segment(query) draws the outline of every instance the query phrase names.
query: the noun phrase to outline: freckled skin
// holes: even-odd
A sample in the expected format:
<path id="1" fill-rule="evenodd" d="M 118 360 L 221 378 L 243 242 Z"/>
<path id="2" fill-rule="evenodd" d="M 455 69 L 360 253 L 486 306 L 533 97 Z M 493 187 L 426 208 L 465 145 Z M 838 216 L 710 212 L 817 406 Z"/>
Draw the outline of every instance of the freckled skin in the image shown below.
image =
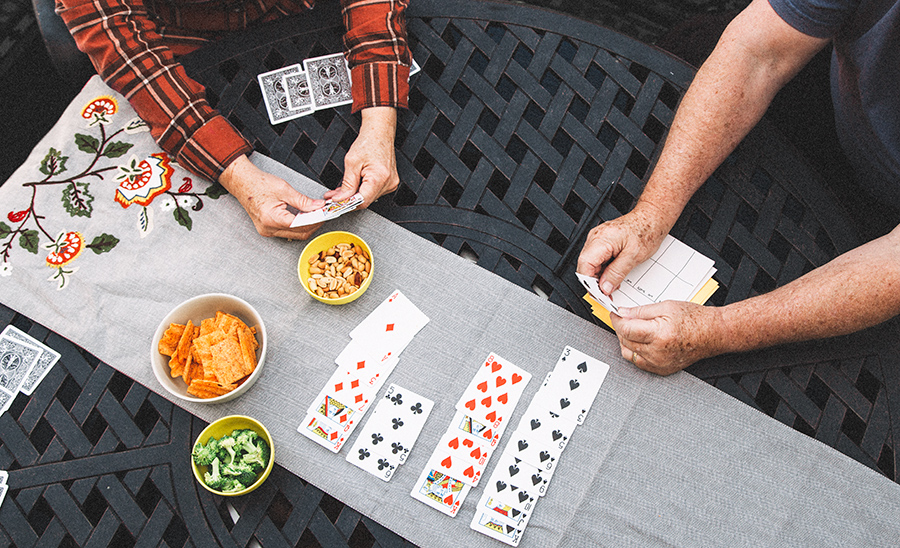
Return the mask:
<path id="1" fill-rule="evenodd" d="M 754 0 L 726 30 L 707 62 L 702 66 L 680 104 L 658 162 L 632 212 L 592 229 L 578 260 L 577 272 L 599 277 L 601 290 L 610 294 L 636 265 L 649 258 L 672 228 L 690 198 L 763 115 L 776 92 L 800 70 L 829 41 L 804 35 L 784 23 L 765 0 Z M 671 301 L 630 309 L 622 308 L 610 317 L 618 336 L 623 358 L 646 370 L 663 375 L 674 373 L 698 360 L 726 352 L 738 352 L 783 343 L 845 334 L 867 327 L 900 314 L 900 230 L 896 228 L 891 233 L 841 255 L 829 263 L 772 292 L 719 308 Z"/>

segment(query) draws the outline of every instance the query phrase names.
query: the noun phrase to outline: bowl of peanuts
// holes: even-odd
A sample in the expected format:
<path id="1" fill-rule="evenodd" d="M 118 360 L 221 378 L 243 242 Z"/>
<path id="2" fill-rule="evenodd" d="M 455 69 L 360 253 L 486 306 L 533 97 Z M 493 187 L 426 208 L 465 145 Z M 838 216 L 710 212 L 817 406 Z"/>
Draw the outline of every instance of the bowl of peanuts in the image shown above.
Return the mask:
<path id="1" fill-rule="evenodd" d="M 352 302 L 363 294 L 370 284 L 374 270 L 374 263 L 370 248 L 362 238 L 349 232 L 334 231 L 320 235 L 309 242 L 301 253 L 298 263 L 298 276 L 305 289 L 313 298 L 327 304 L 338 305 Z"/>

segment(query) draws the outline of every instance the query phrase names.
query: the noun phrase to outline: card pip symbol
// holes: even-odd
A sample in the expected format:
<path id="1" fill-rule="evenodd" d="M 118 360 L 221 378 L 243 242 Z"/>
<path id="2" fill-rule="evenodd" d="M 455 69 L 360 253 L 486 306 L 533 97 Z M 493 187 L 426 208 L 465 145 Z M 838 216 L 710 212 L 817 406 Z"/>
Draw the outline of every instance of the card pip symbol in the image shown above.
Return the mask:
<path id="1" fill-rule="evenodd" d="M 392 332 L 394 329 L 394 324 L 392 323 L 388 324 L 387 323 L 385 330 L 387 332 Z"/>

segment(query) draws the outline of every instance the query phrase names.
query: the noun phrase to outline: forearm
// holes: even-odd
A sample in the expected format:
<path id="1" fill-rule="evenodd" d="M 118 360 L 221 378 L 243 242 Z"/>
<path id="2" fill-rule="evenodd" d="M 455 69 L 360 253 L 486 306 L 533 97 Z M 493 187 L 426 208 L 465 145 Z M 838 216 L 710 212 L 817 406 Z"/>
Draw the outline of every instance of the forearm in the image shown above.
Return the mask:
<path id="1" fill-rule="evenodd" d="M 745 351 L 777 344 L 835 336 L 854 332 L 879 323 L 900 314 L 900 226 L 889 234 L 844 254 L 798 279 L 769 293 L 719 308 L 717 321 L 711 322 L 715 333 L 711 338 L 719 347 L 715 353 Z"/>
<path id="2" fill-rule="evenodd" d="M 764 0 L 755 2 L 735 18 L 723 34 L 714 51 L 697 73 L 693 82 L 681 101 L 659 160 L 636 206 L 638 210 L 646 209 L 658 217 L 661 225 L 671 228 L 690 198 L 762 117 L 775 94 L 827 41 L 810 38 L 791 29 L 772 10 L 768 3 Z"/>
<path id="3" fill-rule="evenodd" d="M 225 167 L 237 157 L 251 150 L 249 143 L 206 102 L 204 88 L 188 76 L 164 43 L 140 0 L 63 0 L 58 9 L 80 49 L 88 54 L 98 72 L 108 85 L 126 97 L 139 116 L 149 125 L 151 133 L 161 148 L 176 158 L 179 164 L 204 177 L 215 180 Z"/>

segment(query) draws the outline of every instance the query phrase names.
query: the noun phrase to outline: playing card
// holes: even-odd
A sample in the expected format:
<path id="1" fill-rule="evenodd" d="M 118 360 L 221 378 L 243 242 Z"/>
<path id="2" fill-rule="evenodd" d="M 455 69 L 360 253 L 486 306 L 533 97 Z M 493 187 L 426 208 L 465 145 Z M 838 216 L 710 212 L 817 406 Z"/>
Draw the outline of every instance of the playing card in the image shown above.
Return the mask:
<path id="1" fill-rule="evenodd" d="M 522 512 L 503 501 L 491 496 L 491 493 L 483 493 L 476 507 L 475 514 L 483 513 L 502 523 L 521 529 L 527 525 L 529 513 Z"/>
<path id="2" fill-rule="evenodd" d="M 523 513 L 530 513 L 535 505 L 537 498 L 524 482 L 506 479 L 502 474 L 498 475 L 495 472 L 486 483 L 484 494 L 488 494 L 500 501 L 504 502 Z M 498 464 L 498 471 L 504 462 L 502 459 Z M 523 480 L 531 481 L 530 479 L 523 476 Z"/>
<path id="3" fill-rule="evenodd" d="M 322 208 L 309 212 L 302 212 L 297 214 L 289 227 L 305 226 L 334 219 L 348 212 L 355 210 L 364 200 L 363 196 L 359 192 L 351 197 L 338 201 L 328 201 Z"/>
<path id="4" fill-rule="evenodd" d="M 455 424 L 457 430 L 477 439 L 487 444 L 492 448 L 496 446 L 502 434 L 502 429 L 506 425 L 502 424 L 497 428 L 493 428 L 474 419 L 465 413 L 457 411 L 452 424 Z"/>
<path id="5" fill-rule="evenodd" d="M 298 428 L 298 432 L 318 444 L 335 453 L 339 452 L 343 445 L 349 435 L 333 422 L 307 413 L 303 423 Z"/>
<path id="6" fill-rule="evenodd" d="M 1 506 L 4 500 L 8 489 L 8 485 L 4 483 L 0 485 L 0 504 Z"/>
<path id="7" fill-rule="evenodd" d="M 0 336 L 0 386 L 15 394 L 26 377 L 28 371 L 35 366 L 41 354 L 41 349 L 9 336 Z"/>
<path id="8" fill-rule="evenodd" d="M 288 97 L 284 79 L 287 75 L 298 74 L 303 70 L 299 63 L 286 67 L 258 75 L 258 80 L 270 121 L 274 125 L 305 115 L 309 112 L 303 109 L 295 110 L 291 109 L 288 103 Z"/>
<path id="9" fill-rule="evenodd" d="M 608 365 L 568 346 L 566 346 L 551 375 L 534 398 L 541 402 L 546 409 L 578 423 L 582 425 L 609 369 Z"/>
<path id="10" fill-rule="evenodd" d="M 484 361 L 463 394 L 456 407 L 460 411 L 467 413 L 476 420 L 496 428 L 503 424 L 512 413 L 525 387 L 531 378 L 531 374 L 492 352 Z"/>
<path id="11" fill-rule="evenodd" d="M 557 448 L 556 446 L 548 447 L 534 439 L 530 437 L 530 432 L 520 430 L 516 430 L 512 436 L 504 451 L 541 470 L 549 470 L 553 469 L 562 450 Z"/>
<path id="12" fill-rule="evenodd" d="M 305 111 L 306 114 L 313 112 L 313 108 L 308 77 L 307 72 L 300 72 L 284 75 L 284 86 L 288 101 L 288 108 L 295 111 Z"/>
<path id="13" fill-rule="evenodd" d="M 419 72 L 421 70 L 419 65 L 413 57 L 410 68 L 410 76 L 412 76 Z"/>
<path id="14" fill-rule="evenodd" d="M 429 322 L 429 318 L 423 313 L 405 296 L 399 290 L 395 290 L 366 317 L 350 334 L 351 338 L 362 341 L 371 346 L 399 355 L 412 340 L 419 331 Z"/>
<path id="15" fill-rule="evenodd" d="M 539 497 L 544 495 L 550 480 L 552 471 L 544 471 L 526 462 L 505 450 L 498 458 L 497 464 L 490 477 L 490 481 L 496 487 L 498 480 L 507 483 L 516 489 L 523 489 L 528 492 Z"/>
<path id="16" fill-rule="evenodd" d="M 0 484 L 6 484 L 8 480 L 8 472 L 4 470 L 0 470 Z"/>
<path id="17" fill-rule="evenodd" d="M 576 422 L 544 408 L 540 400 L 534 399 L 524 413 L 516 429 L 514 436 L 524 437 L 534 441 L 545 447 L 553 449 L 554 454 L 557 458 L 567 444 L 577 425 Z"/>
<path id="18" fill-rule="evenodd" d="M 353 446 L 353 453 L 359 448 L 365 448 L 376 454 L 397 458 L 399 465 L 405 462 L 433 406 L 433 402 L 414 393 L 392 384 L 388 388 L 385 395 L 380 398 L 374 409 L 371 417 L 367 420 Z"/>
<path id="19" fill-rule="evenodd" d="M 361 377 L 364 373 L 369 373 L 373 376 L 384 370 L 387 366 L 398 359 L 399 354 L 384 348 L 380 345 L 360 339 L 351 341 L 336 358 L 335 362 L 339 367 L 349 371 L 357 371 Z"/>
<path id="20" fill-rule="evenodd" d="M 11 405 L 16 396 L 16 392 L 9 391 L 4 388 L 0 388 L 0 414 L 4 413 Z"/>
<path id="21" fill-rule="evenodd" d="M 441 439 L 431 455 L 427 466 L 433 469 L 456 478 L 472 486 L 477 486 L 491 453 L 490 449 L 470 437 L 456 433 L 455 428 L 451 428 Z"/>
<path id="22" fill-rule="evenodd" d="M 19 340 L 40 349 L 41 353 L 33 367 L 29 369 L 19 389 L 19 390 L 27 395 L 31 395 L 36 387 L 43 379 L 52 367 L 60 358 L 60 354 L 29 335 L 16 328 L 12 325 L 8 325 L 0 335 Z"/>
<path id="23" fill-rule="evenodd" d="M 599 285 L 599 280 L 593 276 L 589 276 L 576 272 L 576 276 L 592 297 L 605 307 L 608 311 L 616 313 L 618 312 L 618 307 L 614 304 L 611 296 L 608 296 L 601 291 Z"/>
<path id="24" fill-rule="evenodd" d="M 496 514 L 488 511 L 476 511 L 469 528 L 512 546 L 518 546 L 524 530 L 504 522 L 500 520 Z"/>
<path id="25" fill-rule="evenodd" d="M 308 75 L 314 108 L 319 109 L 352 103 L 350 71 L 343 53 L 339 53 L 303 60 L 303 66 Z"/>
<path id="26" fill-rule="evenodd" d="M 347 461 L 377 477 L 385 481 L 389 481 L 396 472 L 400 464 L 398 455 L 377 453 L 359 443 L 359 437 L 346 457 Z"/>
<path id="27" fill-rule="evenodd" d="M 426 467 L 419 476 L 410 494 L 413 498 L 452 517 L 456 515 L 471 487 L 463 482 L 455 479 L 442 473 Z"/>

